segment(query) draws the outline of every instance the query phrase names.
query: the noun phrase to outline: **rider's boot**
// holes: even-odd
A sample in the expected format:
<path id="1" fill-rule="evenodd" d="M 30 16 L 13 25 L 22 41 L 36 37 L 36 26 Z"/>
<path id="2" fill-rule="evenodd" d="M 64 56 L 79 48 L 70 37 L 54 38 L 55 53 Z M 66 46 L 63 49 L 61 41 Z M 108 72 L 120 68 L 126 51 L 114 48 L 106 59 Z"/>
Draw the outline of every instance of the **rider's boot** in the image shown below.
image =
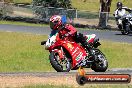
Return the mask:
<path id="1" fill-rule="evenodd" d="M 91 57 L 95 59 L 95 54 L 92 48 L 88 42 L 86 40 L 84 43 L 84 46 L 88 51 L 90 55 L 91 56 L 93 56 Z"/>
<path id="2" fill-rule="evenodd" d="M 92 48 L 88 42 L 87 43 L 86 38 L 87 37 L 83 36 L 84 35 L 80 33 L 79 36 L 79 40 L 82 45 L 87 49 L 90 55 L 90 57 L 91 55 L 93 59 L 95 59 L 95 55 Z"/>

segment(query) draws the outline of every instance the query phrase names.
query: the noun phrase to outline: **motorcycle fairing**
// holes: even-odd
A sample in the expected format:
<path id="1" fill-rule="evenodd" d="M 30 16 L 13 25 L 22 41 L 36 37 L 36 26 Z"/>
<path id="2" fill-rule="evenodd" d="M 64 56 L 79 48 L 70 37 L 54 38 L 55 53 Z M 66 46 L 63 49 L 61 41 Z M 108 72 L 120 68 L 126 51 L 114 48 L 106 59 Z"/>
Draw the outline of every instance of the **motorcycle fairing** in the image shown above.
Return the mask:
<path id="1" fill-rule="evenodd" d="M 82 47 L 78 44 L 74 42 L 64 41 L 60 41 L 56 42 L 53 46 L 50 47 L 50 52 L 56 48 L 56 47 L 60 46 L 64 48 L 68 51 L 71 56 L 72 62 L 72 66 L 73 68 L 80 63 L 80 60 L 81 62 L 84 58 L 85 60 L 85 58 L 87 55 L 87 54 L 84 48 Z M 60 52 L 62 53 L 64 51 Z M 63 54 L 61 54 L 61 55 L 62 55 Z"/>
<path id="2" fill-rule="evenodd" d="M 89 43 L 93 42 L 96 36 L 95 34 L 90 34 L 92 35 L 85 35 L 87 39 L 85 40 Z"/>

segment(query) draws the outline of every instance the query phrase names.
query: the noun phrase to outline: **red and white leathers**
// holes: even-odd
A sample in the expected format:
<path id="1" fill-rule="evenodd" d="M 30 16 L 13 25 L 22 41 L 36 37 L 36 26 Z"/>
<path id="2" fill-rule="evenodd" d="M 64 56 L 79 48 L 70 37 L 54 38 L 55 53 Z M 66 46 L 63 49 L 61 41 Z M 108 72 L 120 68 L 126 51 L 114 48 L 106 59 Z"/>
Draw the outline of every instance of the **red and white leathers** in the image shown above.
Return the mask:
<path id="1" fill-rule="evenodd" d="M 50 42 L 46 42 L 46 46 L 49 47 L 51 45 L 51 41 L 55 41 L 54 42 L 57 40 L 63 38 L 61 37 L 66 37 L 70 39 L 68 40 L 74 40 L 75 42 L 77 31 L 71 24 L 65 24 L 61 27 L 57 29 L 59 30 L 52 30 L 49 36 L 49 37 L 48 41 Z M 51 39 L 51 37 L 52 37 L 52 38 Z M 49 39 L 50 39 L 50 40 L 49 41 Z"/>
<path id="2" fill-rule="evenodd" d="M 69 41 L 72 40 L 70 41 L 80 42 L 89 52 L 91 49 L 91 48 L 90 44 L 86 41 L 86 37 L 81 34 L 82 33 L 77 34 L 77 30 L 70 24 L 67 24 L 65 21 L 64 22 L 62 17 L 58 15 L 55 15 L 51 17 L 50 20 L 50 28 L 52 29 L 51 33 L 49 37 L 51 37 L 57 34 L 58 35 L 60 35 L 55 37 L 57 41 L 59 37 L 59 39 L 61 39 L 65 38 L 66 40 L 66 37 Z M 54 36 L 53 38 L 50 38 L 54 40 Z M 49 43 L 50 45 L 50 41 L 49 39 Z M 47 45 L 48 47 L 48 44 Z"/>
<path id="3" fill-rule="evenodd" d="M 69 37 L 74 40 L 75 40 L 77 32 L 77 30 L 70 24 L 64 24 L 62 28 L 58 30 L 60 31 L 58 32 L 60 37 Z"/>

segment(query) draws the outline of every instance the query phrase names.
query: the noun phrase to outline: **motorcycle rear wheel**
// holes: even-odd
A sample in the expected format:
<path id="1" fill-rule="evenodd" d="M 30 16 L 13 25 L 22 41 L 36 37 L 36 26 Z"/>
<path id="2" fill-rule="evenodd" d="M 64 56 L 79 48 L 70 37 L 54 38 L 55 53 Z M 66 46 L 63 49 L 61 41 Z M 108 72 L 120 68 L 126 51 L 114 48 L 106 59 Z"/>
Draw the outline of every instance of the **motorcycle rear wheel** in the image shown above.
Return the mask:
<path id="1" fill-rule="evenodd" d="M 65 60 L 63 60 L 67 62 L 66 63 L 64 66 L 61 64 L 59 62 L 60 59 L 58 54 L 56 52 L 52 51 L 50 54 L 50 58 L 49 56 L 50 62 L 51 64 L 54 69 L 58 72 L 69 72 L 71 69 L 71 64 L 66 56 L 65 55 Z M 62 62 L 61 60 L 60 62 Z M 65 69 L 64 70 L 64 68 L 65 68 Z"/>
<path id="2" fill-rule="evenodd" d="M 104 54 L 98 49 L 95 50 L 96 52 L 97 59 L 99 59 L 99 61 L 96 61 L 92 63 L 91 69 L 95 71 L 96 72 L 105 72 L 106 71 L 108 67 L 108 63 L 106 58 Z"/>

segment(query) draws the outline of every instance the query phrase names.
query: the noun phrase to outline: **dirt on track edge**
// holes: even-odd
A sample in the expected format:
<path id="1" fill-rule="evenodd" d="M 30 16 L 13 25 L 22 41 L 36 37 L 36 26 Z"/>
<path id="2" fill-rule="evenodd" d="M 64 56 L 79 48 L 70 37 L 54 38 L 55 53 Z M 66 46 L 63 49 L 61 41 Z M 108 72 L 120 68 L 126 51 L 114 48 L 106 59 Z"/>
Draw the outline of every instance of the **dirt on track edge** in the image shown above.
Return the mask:
<path id="1" fill-rule="evenodd" d="M 0 88 L 15 88 L 27 86 L 32 85 L 46 85 L 46 84 L 58 86 L 60 85 L 64 85 L 74 88 L 79 88 L 81 87 L 76 81 L 76 75 L 72 76 L 74 75 L 68 75 L 70 76 L 64 75 L 62 76 L 0 76 Z M 88 84 L 86 84 L 82 87 L 86 87 L 91 86 Z M 132 85 L 132 80 L 131 83 L 130 83 L 127 85 Z"/>

